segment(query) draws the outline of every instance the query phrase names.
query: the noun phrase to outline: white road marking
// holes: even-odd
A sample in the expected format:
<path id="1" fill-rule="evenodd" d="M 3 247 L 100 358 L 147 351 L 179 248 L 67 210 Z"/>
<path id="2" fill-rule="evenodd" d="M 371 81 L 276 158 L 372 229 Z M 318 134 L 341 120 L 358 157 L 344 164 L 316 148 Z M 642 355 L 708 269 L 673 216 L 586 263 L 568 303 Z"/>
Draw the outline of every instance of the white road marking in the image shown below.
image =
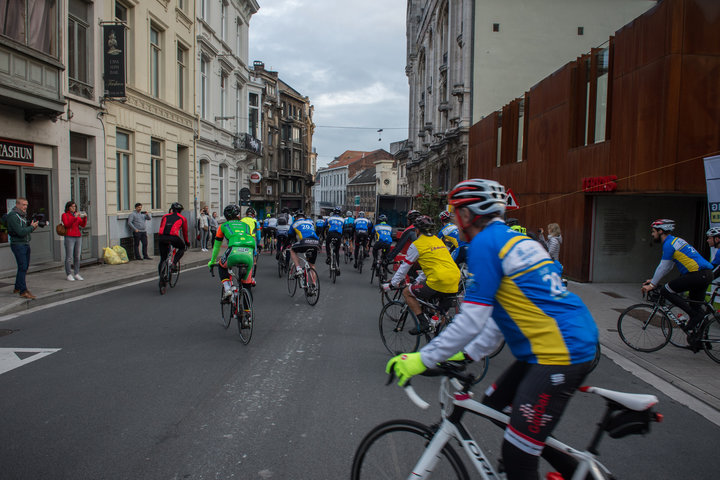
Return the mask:
<path id="1" fill-rule="evenodd" d="M 0 374 L 2 374 L 54 353 L 60 350 L 60 348 L 0 348 Z"/>

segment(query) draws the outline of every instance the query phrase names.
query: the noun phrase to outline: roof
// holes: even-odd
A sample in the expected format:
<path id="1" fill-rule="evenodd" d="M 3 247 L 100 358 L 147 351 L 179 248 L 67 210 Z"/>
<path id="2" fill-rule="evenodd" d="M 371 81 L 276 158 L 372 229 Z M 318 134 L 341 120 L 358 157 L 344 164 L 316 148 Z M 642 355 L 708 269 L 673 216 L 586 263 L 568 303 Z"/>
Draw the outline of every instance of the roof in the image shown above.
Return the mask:
<path id="1" fill-rule="evenodd" d="M 357 174 L 353 179 L 348 182 L 348 185 L 375 183 L 376 170 L 375 166 L 364 170 Z"/>

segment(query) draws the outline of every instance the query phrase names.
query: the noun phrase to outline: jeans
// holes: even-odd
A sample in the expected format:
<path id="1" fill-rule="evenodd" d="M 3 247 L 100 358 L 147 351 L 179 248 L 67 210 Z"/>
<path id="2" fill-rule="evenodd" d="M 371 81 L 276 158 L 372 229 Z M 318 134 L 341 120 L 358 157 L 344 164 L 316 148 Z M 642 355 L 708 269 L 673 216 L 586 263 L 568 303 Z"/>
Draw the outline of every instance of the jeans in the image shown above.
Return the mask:
<path id="1" fill-rule="evenodd" d="M 133 232 L 134 246 L 134 254 L 135 260 L 139 260 L 143 258 L 148 258 L 147 247 L 148 240 L 147 239 L 147 233 L 144 231 L 139 231 L 137 232 Z M 139 247 L 142 242 L 142 255 Z"/>
<path id="2" fill-rule="evenodd" d="M 65 258 L 65 275 L 71 275 L 71 264 L 75 275 L 79 274 L 80 261 L 82 237 L 78 237 L 64 236 Z"/>
<path id="3" fill-rule="evenodd" d="M 209 230 L 205 230 L 203 228 L 201 231 L 201 248 L 203 249 L 207 249 L 208 243 L 209 237 L 210 239 L 210 234 Z"/>
<path id="4" fill-rule="evenodd" d="M 29 266 L 31 250 L 29 244 L 11 244 L 11 250 L 15 256 L 18 267 L 15 283 L 15 289 L 19 291 L 21 294 L 27 291 L 26 280 L 25 280 L 27 271 Z"/>

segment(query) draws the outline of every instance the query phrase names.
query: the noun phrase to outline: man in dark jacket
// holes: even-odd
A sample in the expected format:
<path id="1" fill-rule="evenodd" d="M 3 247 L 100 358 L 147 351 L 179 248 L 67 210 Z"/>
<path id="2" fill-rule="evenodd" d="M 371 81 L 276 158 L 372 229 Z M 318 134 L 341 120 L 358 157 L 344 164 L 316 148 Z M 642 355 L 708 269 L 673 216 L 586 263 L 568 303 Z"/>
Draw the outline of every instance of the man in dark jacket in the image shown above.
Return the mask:
<path id="1" fill-rule="evenodd" d="M 21 297 L 29 299 L 37 298 L 28 291 L 25 280 L 30 261 L 30 245 L 31 233 L 38 227 L 39 221 L 31 221 L 29 225 L 26 217 L 28 205 L 27 199 L 23 198 L 17 198 L 15 207 L 7 214 L 7 226 L 10 239 L 10 244 L 11 250 L 15 256 L 18 268 L 15 282 L 14 293 L 18 293 Z"/>

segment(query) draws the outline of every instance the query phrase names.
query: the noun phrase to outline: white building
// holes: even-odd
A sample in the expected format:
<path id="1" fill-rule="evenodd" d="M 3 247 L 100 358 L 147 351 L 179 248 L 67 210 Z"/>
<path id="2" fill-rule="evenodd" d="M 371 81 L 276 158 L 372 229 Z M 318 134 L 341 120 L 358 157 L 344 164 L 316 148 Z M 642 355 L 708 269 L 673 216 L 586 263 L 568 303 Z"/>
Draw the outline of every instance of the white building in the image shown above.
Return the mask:
<path id="1" fill-rule="evenodd" d="M 198 125 L 196 155 L 198 163 L 197 207 L 209 206 L 211 211 L 216 211 L 221 215 L 226 204 L 239 201 L 240 188 L 250 187 L 249 176 L 262 152 L 259 131 L 259 108 L 261 104 L 260 87 L 248 88 L 249 79 L 248 58 L 248 33 L 251 16 L 260 8 L 256 0 L 221 1 L 197 0 L 197 48 L 195 60 L 198 73 L 196 95 Z"/>
<path id="2" fill-rule="evenodd" d="M 319 214 L 327 214 L 335 207 L 339 205 L 342 209 L 346 204 L 347 187 L 349 166 L 345 165 L 337 167 L 321 169 L 317 171 L 313 195 L 316 195 L 317 202 L 319 202 Z"/>

